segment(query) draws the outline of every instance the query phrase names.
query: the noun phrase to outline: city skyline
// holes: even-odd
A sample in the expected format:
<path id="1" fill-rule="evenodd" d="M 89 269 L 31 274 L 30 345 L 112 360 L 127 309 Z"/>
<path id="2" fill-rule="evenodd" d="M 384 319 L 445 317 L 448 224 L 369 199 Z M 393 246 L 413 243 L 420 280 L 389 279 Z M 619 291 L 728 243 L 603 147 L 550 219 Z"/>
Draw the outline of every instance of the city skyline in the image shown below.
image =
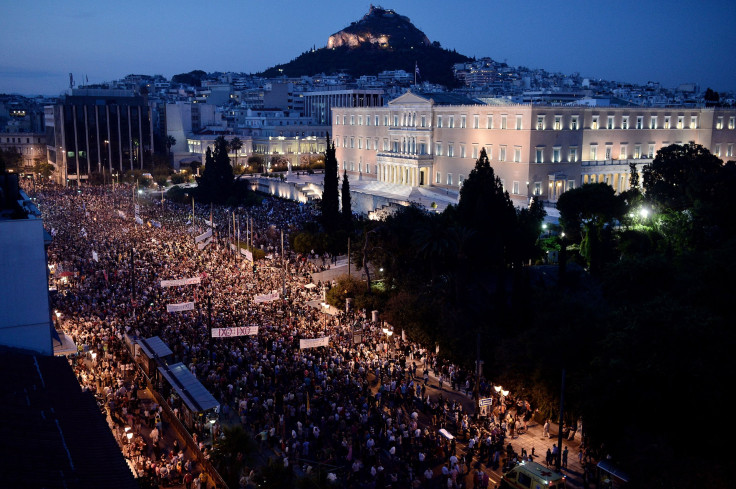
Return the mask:
<path id="1" fill-rule="evenodd" d="M 223 0 L 204 12 L 202 4 L 188 1 L 149 4 L 136 0 L 112 6 L 86 0 L 77 0 L 61 3 L 42 0 L 32 14 L 24 4 L 7 4 L 0 39 L 6 49 L 0 65 L 0 92 L 30 95 L 58 95 L 68 88 L 70 72 L 78 84 L 111 81 L 131 73 L 170 76 L 194 70 L 255 73 L 290 60 L 309 49 L 324 47 L 329 36 L 363 17 L 371 3 L 353 2 L 346 4 L 322 0 L 303 4 L 282 1 L 257 4 Z M 667 88 L 690 82 L 722 91 L 734 90 L 736 70 L 729 62 L 736 44 L 736 15 L 727 14 L 735 9 L 729 1 L 712 0 L 696 11 L 689 2 L 634 2 L 628 0 L 609 5 L 574 0 L 562 6 L 538 0 L 509 3 L 465 2 L 454 4 L 432 0 L 423 3 L 399 0 L 381 5 L 407 17 L 433 41 L 467 56 L 488 57 L 511 65 L 630 83 L 658 82 Z"/>

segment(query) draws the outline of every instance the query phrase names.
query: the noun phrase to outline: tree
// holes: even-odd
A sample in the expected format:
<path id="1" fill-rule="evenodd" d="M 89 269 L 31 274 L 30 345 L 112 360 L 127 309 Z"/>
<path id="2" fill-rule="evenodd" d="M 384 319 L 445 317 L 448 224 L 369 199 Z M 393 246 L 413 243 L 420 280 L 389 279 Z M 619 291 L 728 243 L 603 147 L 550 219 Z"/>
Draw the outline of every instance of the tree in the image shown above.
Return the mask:
<path id="1" fill-rule="evenodd" d="M 20 171 L 22 164 L 22 155 L 18 152 L 16 148 L 10 148 L 5 150 L 0 149 L 0 173 L 7 171 L 13 171 L 17 172 Z"/>
<path id="2" fill-rule="evenodd" d="M 171 150 L 171 146 L 172 148 L 176 144 L 176 140 L 173 136 L 169 135 L 167 135 L 165 143 L 167 148 L 167 152 L 170 158 L 172 157 Z"/>
<path id="3" fill-rule="evenodd" d="M 707 107 L 717 106 L 720 100 L 720 96 L 718 92 L 714 91 L 708 87 L 704 95 L 704 99 Z"/>
<path id="4" fill-rule="evenodd" d="M 339 227 L 339 223 L 338 170 L 338 163 L 335 155 L 336 153 L 334 142 L 330 143 L 328 135 L 325 157 L 325 163 L 324 186 L 321 207 L 322 223 L 325 230 L 329 232 L 333 231 Z"/>
<path id="5" fill-rule="evenodd" d="M 631 189 L 632 188 L 639 188 L 640 180 L 638 172 L 636 167 L 636 163 L 630 162 L 629 166 L 630 170 L 630 176 L 629 181 Z"/>
<path id="6" fill-rule="evenodd" d="M 234 137 L 229 143 L 229 148 L 235 155 L 235 166 L 237 166 L 238 158 L 238 154 L 239 150 L 243 147 L 243 143 L 242 142 L 238 137 Z"/>
<path id="7" fill-rule="evenodd" d="M 348 177 L 345 170 L 343 177 L 342 190 L 341 188 L 342 217 L 346 231 L 351 233 L 352 227 L 352 220 L 353 218 L 351 206 L 351 202 L 350 187 Z"/>
<path id="8" fill-rule="evenodd" d="M 573 241 L 579 240 L 581 244 L 581 254 L 585 257 L 592 272 L 598 272 L 606 259 L 606 255 L 610 251 L 610 239 L 611 225 L 625 215 L 626 206 L 622 197 L 616 195 L 614 189 L 606 183 L 591 183 L 568 191 L 562 194 L 557 203 L 557 207 L 560 213 L 560 221 L 564 230 Z"/>
<path id="9" fill-rule="evenodd" d="M 202 175 L 198 178 L 197 199 L 205 202 L 211 202 L 222 203 L 226 202 L 231 193 L 234 179 L 234 175 L 228 153 L 228 144 L 224 137 L 220 136 L 215 141 L 215 148 L 213 153 L 208 146 L 206 153 L 205 169 Z"/>
<path id="10" fill-rule="evenodd" d="M 51 164 L 37 157 L 34 161 L 33 173 L 45 179 L 48 179 L 54 171 L 54 166 Z"/>
<path id="11" fill-rule="evenodd" d="M 696 201 L 707 201 L 712 200 L 722 166 L 722 161 L 701 145 L 692 142 L 683 145 L 673 144 L 659 150 L 653 162 L 643 168 L 643 183 L 648 199 L 663 207 L 675 211 L 681 211 L 692 207 Z"/>
<path id="12" fill-rule="evenodd" d="M 247 161 L 248 167 L 250 167 L 254 173 L 263 172 L 264 157 L 260 155 L 253 155 L 248 157 Z"/>
<path id="13" fill-rule="evenodd" d="M 249 458 L 257 450 L 257 445 L 251 436 L 239 424 L 231 427 L 223 427 L 223 431 L 224 437 L 217 440 L 214 446 L 212 454 L 212 460 L 215 466 L 227 483 L 229 487 L 238 487 L 241 472 Z"/>
<path id="14" fill-rule="evenodd" d="M 491 166 L 486 152 L 483 148 L 474 168 L 464 183 L 460 193 L 460 199 L 457 209 L 458 219 L 462 225 L 475 231 L 471 246 L 473 258 L 483 267 L 488 267 L 498 270 L 504 268 L 507 247 L 512 229 L 515 225 L 516 215 L 513 204 Z"/>

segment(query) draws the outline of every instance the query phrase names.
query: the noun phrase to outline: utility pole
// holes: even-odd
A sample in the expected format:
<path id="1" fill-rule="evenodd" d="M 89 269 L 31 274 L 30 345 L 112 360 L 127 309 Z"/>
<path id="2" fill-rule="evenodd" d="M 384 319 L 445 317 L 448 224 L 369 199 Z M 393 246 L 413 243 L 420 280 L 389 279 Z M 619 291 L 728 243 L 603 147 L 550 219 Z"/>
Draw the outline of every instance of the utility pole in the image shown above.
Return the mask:
<path id="1" fill-rule="evenodd" d="M 282 228 L 281 233 L 281 248 L 282 266 L 283 270 L 282 285 L 282 299 L 285 298 L 286 292 L 285 294 L 286 271 L 287 264 L 286 259 L 284 252 L 284 234 Z"/>
<path id="2" fill-rule="evenodd" d="M 209 341 L 208 348 L 208 367 L 211 368 L 213 351 L 212 348 L 212 316 L 211 293 L 211 288 L 208 292 L 207 300 L 208 304 L 208 343 Z"/>
<path id="3" fill-rule="evenodd" d="M 563 367 L 562 372 L 560 399 L 560 412 L 559 416 L 558 437 L 558 451 L 555 462 L 556 464 L 556 471 L 560 472 L 561 470 L 562 444 L 563 436 L 562 430 L 563 424 L 564 398 L 565 384 L 565 370 Z"/>
<path id="4" fill-rule="evenodd" d="M 475 416 L 477 421 L 480 412 L 479 399 L 479 389 L 481 368 L 480 359 L 480 332 L 477 332 L 476 345 L 476 374 L 474 390 L 475 410 Z"/>

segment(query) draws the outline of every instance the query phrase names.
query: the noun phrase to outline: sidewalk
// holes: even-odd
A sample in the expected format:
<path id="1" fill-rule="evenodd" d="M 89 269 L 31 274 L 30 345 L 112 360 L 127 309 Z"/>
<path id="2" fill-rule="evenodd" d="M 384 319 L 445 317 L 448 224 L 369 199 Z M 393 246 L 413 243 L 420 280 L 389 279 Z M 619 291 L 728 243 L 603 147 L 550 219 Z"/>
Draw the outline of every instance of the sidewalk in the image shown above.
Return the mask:
<path id="1" fill-rule="evenodd" d="M 530 420 L 527 431 L 521 434 L 517 434 L 512 438 L 508 435 L 504 445 L 512 444 L 513 449 L 520 454 L 523 447 L 528 454 L 534 452 L 534 461 L 546 466 L 545 458 L 547 449 L 551 449 L 558 441 L 559 425 L 550 421 L 550 437 L 544 437 L 543 425 Z M 574 440 L 563 440 L 561 450 L 568 449 L 568 461 L 567 468 L 562 468 L 562 473 L 567 477 L 566 482 L 568 488 L 583 488 L 583 467 L 579 460 L 578 454 L 580 449 L 581 441 L 580 435 L 576 433 Z M 440 392 L 438 385 L 438 380 L 430 369 L 427 391 L 433 400 L 441 393 L 444 397 L 462 403 L 464 412 L 473 413 L 475 409 L 475 401 L 464 393 L 458 390 L 452 390 L 448 382 L 443 382 L 443 388 Z M 499 484 L 502 474 L 500 469 L 495 471 L 488 467 L 483 467 L 484 472 L 488 474 L 492 484 Z M 457 446 L 462 453 L 466 453 L 467 443 L 458 439 Z M 466 487 L 473 487 L 472 469 L 466 477 Z M 422 383 L 423 379 L 418 375 L 414 380 Z M 509 412 L 515 412 L 515 407 L 510 407 Z"/>

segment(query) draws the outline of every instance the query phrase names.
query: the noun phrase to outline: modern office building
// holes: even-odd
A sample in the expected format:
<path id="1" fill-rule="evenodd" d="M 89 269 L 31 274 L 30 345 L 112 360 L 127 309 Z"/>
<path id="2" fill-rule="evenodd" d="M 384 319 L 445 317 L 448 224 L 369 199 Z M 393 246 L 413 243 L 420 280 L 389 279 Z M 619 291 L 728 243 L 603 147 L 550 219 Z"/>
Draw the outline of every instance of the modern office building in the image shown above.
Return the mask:
<path id="1" fill-rule="evenodd" d="M 332 108 L 343 107 L 349 108 L 356 107 L 381 107 L 384 103 L 383 96 L 385 92 L 381 89 L 337 89 L 331 90 L 308 92 L 304 92 L 303 96 L 304 100 L 304 115 L 313 118 L 318 125 L 329 125 L 332 120 Z"/>
<path id="2" fill-rule="evenodd" d="M 45 107 L 46 139 L 49 162 L 55 165 L 61 183 L 79 179 L 84 180 L 93 172 L 106 172 L 110 174 L 115 170 L 122 172 L 141 168 L 151 163 L 154 149 L 153 123 L 150 105 L 146 96 L 130 90 L 88 89 L 74 89 L 71 94 L 64 97 L 55 105 Z"/>
<path id="3" fill-rule="evenodd" d="M 734 159 L 736 140 L 736 109 L 675 107 L 667 108 L 631 107 L 603 107 L 540 105 L 462 105 L 408 92 L 382 107 L 333 107 L 332 132 L 336 144 L 339 167 L 353 177 L 412 186 L 432 186 L 458 191 L 473 168 L 482 148 L 486 150 L 493 168 L 516 203 L 520 205 L 536 194 L 547 202 L 555 202 L 564 191 L 589 182 L 607 182 L 618 192 L 629 189 L 630 164 L 634 163 L 639 171 L 653 159 L 659 149 L 671 144 L 694 142 L 702 145 L 724 160 Z"/>

